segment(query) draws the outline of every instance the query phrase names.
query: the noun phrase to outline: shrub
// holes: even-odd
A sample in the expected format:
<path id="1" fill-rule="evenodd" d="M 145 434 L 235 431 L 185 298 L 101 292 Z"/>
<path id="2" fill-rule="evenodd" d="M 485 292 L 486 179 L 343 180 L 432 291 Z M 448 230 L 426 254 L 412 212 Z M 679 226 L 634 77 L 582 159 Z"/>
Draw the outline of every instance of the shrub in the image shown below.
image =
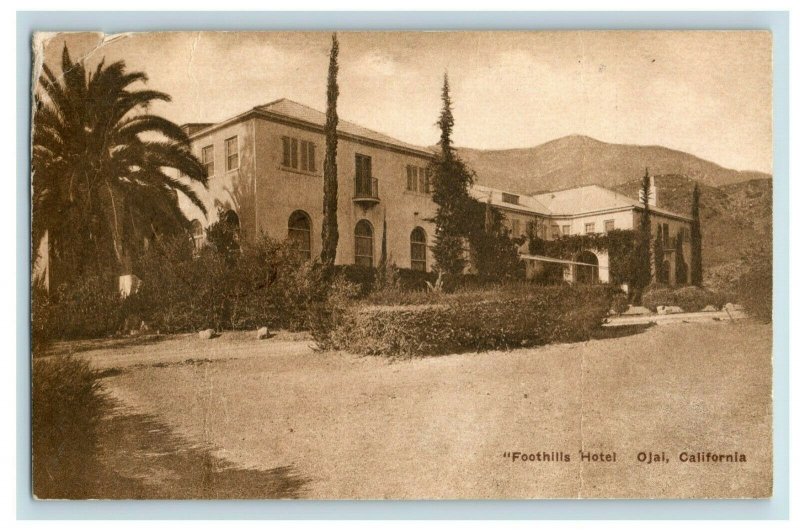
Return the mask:
<path id="1" fill-rule="evenodd" d="M 344 349 L 360 355 L 415 356 L 446 354 L 464 351 L 513 348 L 521 346 L 538 345 L 559 341 L 587 340 L 604 320 L 610 305 L 610 291 L 604 287 L 571 286 L 553 287 L 533 287 L 528 285 L 521 289 L 501 289 L 470 291 L 443 295 L 429 294 L 427 303 L 414 305 L 407 304 L 378 306 L 362 304 L 352 305 L 343 315 L 338 325 L 331 333 L 330 347 Z"/>
<path id="2" fill-rule="evenodd" d="M 737 302 L 741 303 L 750 316 L 762 321 L 772 322 L 772 307 L 773 289 L 772 262 L 771 249 L 762 249 L 760 253 L 754 252 L 746 257 L 748 268 L 734 284 L 735 295 Z"/>
<path id="3" fill-rule="evenodd" d="M 117 332 L 123 324 L 125 316 L 117 286 L 117 279 L 109 275 L 93 275 L 80 278 L 69 284 L 61 284 L 52 295 L 37 289 L 32 292 L 31 311 L 32 338 L 35 350 L 51 340 L 58 338 L 87 338 L 103 336 Z"/>
<path id="4" fill-rule="evenodd" d="M 32 417 L 31 436 L 33 493 L 40 498 L 78 499 L 88 497 L 92 491 L 93 478 L 100 466 L 97 456 L 98 434 L 98 425 L 109 405 L 98 381 L 98 374 L 85 362 L 69 357 L 33 359 L 32 368 L 32 384 L 31 391 Z"/>
<path id="5" fill-rule="evenodd" d="M 192 259 L 189 244 L 182 239 L 159 242 L 143 257 L 138 266 L 139 274 L 143 281 L 141 290 L 126 301 L 129 313 L 141 313 L 151 323 L 151 327 L 166 332 L 191 331 L 211 327 L 217 329 L 247 329 L 268 326 L 275 328 L 306 329 L 310 302 L 319 296 L 316 291 L 323 289 L 321 279 L 314 265 L 303 261 L 288 244 L 265 238 L 245 247 L 232 258 L 229 252 L 220 253 L 211 248 L 204 248 L 198 256 Z"/>
<path id="6" fill-rule="evenodd" d="M 724 296 L 712 291 L 694 286 L 688 286 L 677 288 L 654 285 L 648 288 L 644 293 L 642 299 L 642 304 L 652 311 L 656 311 L 658 306 L 678 306 L 688 312 L 694 312 L 699 311 L 709 305 L 719 308 L 726 303 Z"/>

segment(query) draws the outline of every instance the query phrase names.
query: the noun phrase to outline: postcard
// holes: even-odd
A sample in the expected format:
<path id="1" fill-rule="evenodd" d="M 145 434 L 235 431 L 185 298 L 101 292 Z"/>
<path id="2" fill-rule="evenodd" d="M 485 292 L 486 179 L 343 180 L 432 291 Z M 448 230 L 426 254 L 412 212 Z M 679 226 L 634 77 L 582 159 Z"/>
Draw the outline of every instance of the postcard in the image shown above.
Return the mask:
<path id="1" fill-rule="evenodd" d="M 772 34 L 768 31 L 584 31 L 215 32 L 35 33 L 32 43 L 31 179 L 32 495 L 38 499 L 383 499 L 396 500 L 590 498 L 770 498 L 773 490 L 772 417 Z"/>

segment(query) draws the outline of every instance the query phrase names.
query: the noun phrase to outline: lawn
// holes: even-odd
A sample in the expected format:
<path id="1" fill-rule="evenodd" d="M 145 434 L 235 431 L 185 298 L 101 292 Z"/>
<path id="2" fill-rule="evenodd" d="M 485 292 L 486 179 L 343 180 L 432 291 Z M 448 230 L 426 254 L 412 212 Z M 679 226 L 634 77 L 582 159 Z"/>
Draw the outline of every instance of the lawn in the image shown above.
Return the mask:
<path id="1" fill-rule="evenodd" d="M 250 333 L 230 333 L 209 341 L 186 335 L 128 345 L 101 342 L 75 345 L 104 374 L 103 383 L 120 407 L 107 419 L 103 459 L 120 486 L 107 492 L 114 497 L 479 498 L 596 497 L 734 497 L 771 495 L 771 326 L 745 321 L 658 325 L 631 335 L 537 348 L 401 360 L 314 352 L 305 338 L 281 334 L 259 343 Z M 679 463 L 680 452 L 744 452 L 746 463 Z M 571 462 L 512 462 L 503 452 L 569 452 Z M 617 454 L 616 463 L 583 463 L 578 456 L 580 451 Z M 672 459 L 669 464 L 639 464 L 636 457 L 641 451 L 663 452 Z"/>

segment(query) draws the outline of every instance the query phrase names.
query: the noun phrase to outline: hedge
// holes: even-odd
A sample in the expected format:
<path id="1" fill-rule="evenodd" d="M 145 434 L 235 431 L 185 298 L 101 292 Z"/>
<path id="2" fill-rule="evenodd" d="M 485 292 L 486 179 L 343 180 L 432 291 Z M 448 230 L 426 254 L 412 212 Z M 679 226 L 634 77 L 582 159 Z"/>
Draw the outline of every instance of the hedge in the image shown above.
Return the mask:
<path id="1" fill-rule="evenodd" d="M 656 285 L 647 288 L 642 297 L 642 305 L 655 312 L 658 306 L 677 306 L 687 312 L 695 312 L 703 310 L 707 306 L 713 306 L 718 309 L 722 307 L 726 301 L 724 296 L 710 290 L 694 286 L 686 286 L 678 288 Z"/>
<path id="2" fill-rule="evenodd" d="M 529 287 L 523 290 L 503 290 L 469 292 L 441 297 L 439 302 L 415 305 L 378 305 L 357 304 L 348 309 L 331 335 L 331 346 L 360 355 L 377 355 L 407 357 L 437 355 L 468 351 L 477 351 L 539 345 L 555 342 L 587 340 L 602 323 L 610 308 L 611 294 L 607 288 L 598 286 Z"/>

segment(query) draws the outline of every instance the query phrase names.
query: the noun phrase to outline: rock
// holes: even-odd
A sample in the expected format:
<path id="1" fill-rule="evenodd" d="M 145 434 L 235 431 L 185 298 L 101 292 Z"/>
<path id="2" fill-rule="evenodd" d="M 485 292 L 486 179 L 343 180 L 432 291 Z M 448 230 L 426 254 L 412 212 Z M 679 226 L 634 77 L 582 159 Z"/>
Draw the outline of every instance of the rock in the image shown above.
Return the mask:
<path id="1" fill-rule="evenodd" d="M 259 328 L 256 332 L 256 339 L 260 340 L 269 338 L 269 331 L 267 327 L 261 327 L 263 328 Z"/>
<path id="2" fill-rule="evenodd" d="M 731 303 L 726 303 L 722 309 L 726 310 L 730 312 L 737 311 L 744 311 L 744 309 L 742 305 Z"/>
<path id="3" fill-rule="evenodd" d="M 622 315 L 649 315 L 653 313 L 647 308 L 642 306 L 635 306 L 631 305 Z"/>
<path id="4" fill-rule="evenodd" d="M 657 306 L 657 313 L 660 315 L 666 315 L 679 313 L 683 313 L 683 309 L 677 306 Z"/>
<path id="5" fill-rule="evenodd" d="M 708 305 L 702 309 L 701 312 L 715 312 L 719 311 L 718 308 L 712 305 Z"/>
<path id="6" fill-rule="evenodd" d="M 214 337 L 216 335 L 214 330 L 209 328 L 204 330 L 200 331 L 198 335 L 200 339 L 210 339 Z"/>

